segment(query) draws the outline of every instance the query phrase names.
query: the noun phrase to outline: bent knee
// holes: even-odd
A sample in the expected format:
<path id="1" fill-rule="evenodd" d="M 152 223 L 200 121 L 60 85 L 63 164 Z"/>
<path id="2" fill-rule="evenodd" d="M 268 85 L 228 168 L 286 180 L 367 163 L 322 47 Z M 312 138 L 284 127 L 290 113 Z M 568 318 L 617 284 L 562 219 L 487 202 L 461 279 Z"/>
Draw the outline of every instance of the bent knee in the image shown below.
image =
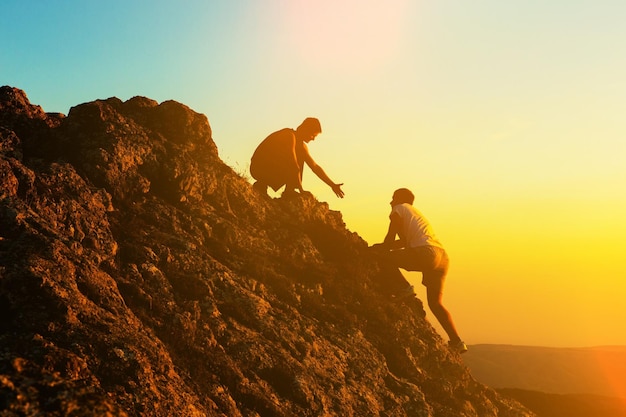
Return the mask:
<path id="1" fill-rule="evenodd" d="M 440 312 L 445 312 L 446 310 L 440 298 L 434 299 L 430 299 L 430 298 L 426 301 L 428 301 L 428 305 L 429 307 L 433 313 Z"/>

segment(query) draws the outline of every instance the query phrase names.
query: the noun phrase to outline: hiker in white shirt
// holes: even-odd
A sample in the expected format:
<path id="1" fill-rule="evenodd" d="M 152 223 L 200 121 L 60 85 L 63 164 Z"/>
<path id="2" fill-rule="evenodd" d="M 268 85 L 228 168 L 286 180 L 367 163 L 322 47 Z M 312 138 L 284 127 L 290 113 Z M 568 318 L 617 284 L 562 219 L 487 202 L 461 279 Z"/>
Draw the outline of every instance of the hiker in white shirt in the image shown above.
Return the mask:
<path id="1" fill-rule="evenodd" d="M 450 338 L 449 346 L 454 350 L 460 353 L 467 351 L 467 347 L 460 337 L 453 322 L 451 315 L 442 303 L 443 293 L 443 286 L 448 269 L 449 263 L 448 255 L 442 245 L 437 239 L 431 226 L 426 218 L 413 206 L 414 196 L 412 192 L 404 187 L 395 191 L 390 204 L 392 208 L 388 232 L 383 242 L 372 246 L 386 264 L 409 271 L 422 271 L 422 284 L 426 287 L 428 304 L 430 309 Z M 399 298 L 414 295 L 413 288 L 400 273 L 394 277 L 390 277 L 390 284 L 397 288 L 393 289 Z"/>

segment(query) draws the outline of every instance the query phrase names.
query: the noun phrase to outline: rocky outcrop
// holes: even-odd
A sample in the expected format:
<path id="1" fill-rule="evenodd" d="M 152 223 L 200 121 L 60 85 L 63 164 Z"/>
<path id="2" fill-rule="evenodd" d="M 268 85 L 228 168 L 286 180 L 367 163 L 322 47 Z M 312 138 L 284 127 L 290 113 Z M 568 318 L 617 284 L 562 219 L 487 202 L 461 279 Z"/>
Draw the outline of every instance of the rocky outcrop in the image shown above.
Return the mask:
<path id="1" fill-rule="evenodd" d="M 460 358 L 449 351 L 426 319 L 420 300 L 392 304 L 382 293 L 379 265 L 368 255 L 366 243 L 356 234 L 347 230 L 340 214 L 308 194 L 291 200 L 264 198 L 254 192 L 247 180 L 220 161 L 207 118 L 174 101 L 158 103 L 146 98 L 99 100 L 73 107 L 67 116 L 47 113 L 30 103 L 23 91 L 9 87 L 0 88 L 0 394 L 1 415 L 282 416 L 529 416 L 531 412 L 474 380 Z"/>

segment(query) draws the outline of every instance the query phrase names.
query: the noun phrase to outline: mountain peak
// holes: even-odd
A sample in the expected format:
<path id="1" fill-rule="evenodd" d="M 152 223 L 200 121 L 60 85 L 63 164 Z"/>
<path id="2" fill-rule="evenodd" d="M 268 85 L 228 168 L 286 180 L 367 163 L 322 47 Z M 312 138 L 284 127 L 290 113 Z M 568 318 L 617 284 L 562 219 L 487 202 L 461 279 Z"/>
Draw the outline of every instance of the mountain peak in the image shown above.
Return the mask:
<path id="1" fill-rule="evenodd" d="M 144 97 L 98 100 L 73 107 L 67 116 L 47 113 L 30 103 L 22 90 L 3 86 L 0 91 L 0 336 L 0 405 L 13 414 L 201 416 L 531 416 L 522 406 L 474 380 L 458 355 L 451 353 L 427 320 L 420 300 L 395 303 L 381 293 L 380 268 L 361 237 L 346 228 L 341 215 L 310 195 L 273 199 L 256 194 L 248 182 L 220 160 L 207 117 L 171 100 L 160 103 Z"/>

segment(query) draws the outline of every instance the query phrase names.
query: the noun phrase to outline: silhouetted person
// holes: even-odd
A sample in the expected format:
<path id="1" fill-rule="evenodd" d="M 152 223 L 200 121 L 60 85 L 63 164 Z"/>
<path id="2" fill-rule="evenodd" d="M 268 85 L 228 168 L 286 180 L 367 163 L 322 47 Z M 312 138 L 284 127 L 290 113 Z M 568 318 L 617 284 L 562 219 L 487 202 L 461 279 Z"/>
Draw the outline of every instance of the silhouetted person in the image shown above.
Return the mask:
<path id="1" fill-rule="evenodd" d="M 463 353 L 467 351 L 467 347 L 458 334 L 450 314 L 442 303 L 444 281 L 448 270 L 449 260 L 446 252 L 442 245 L 437 239 L 432 228 L 426 218 L 413 206 L 414 196 L 412 192 L 404 187 L 395 191 L 390 204 L 392 208 L 389 227 L 383 243 L 372 245 L 385 265 L 394 267 L 397 273 L 384 278 L 398 297 L 414 296 L 413 288 L 396 268 L 402 268 L 408 271 L 421 271 L 423 276 L 422 283 L 426 288 L 428 304 L 432 312 L 450 338 L 449 347 L 458 352 Z"/>
<path id="2" fill-rule="evenodd" d="M 251 159 L 250 171 L 252 176 L 256 181 L 253 185 L 254 189 L 266 195 L 268 185 L 276 192 L 285 184 L 284 196 L 296 194 L 296 189 L 303 193 L 302 182 L 302 175 L 305 162 L 315 174 L 330 187 L 338 197 L 343 198 L 344 194 L 340 187 L 344 184 L 335 184 L 309 154 L 307 143 L 315 139 L 321 131 L 321 126 L 319 120 L 315 118 L 306 118 L 296 130 L 289 128 L 282 129 L 271 134 L 257 147 Z"/>

